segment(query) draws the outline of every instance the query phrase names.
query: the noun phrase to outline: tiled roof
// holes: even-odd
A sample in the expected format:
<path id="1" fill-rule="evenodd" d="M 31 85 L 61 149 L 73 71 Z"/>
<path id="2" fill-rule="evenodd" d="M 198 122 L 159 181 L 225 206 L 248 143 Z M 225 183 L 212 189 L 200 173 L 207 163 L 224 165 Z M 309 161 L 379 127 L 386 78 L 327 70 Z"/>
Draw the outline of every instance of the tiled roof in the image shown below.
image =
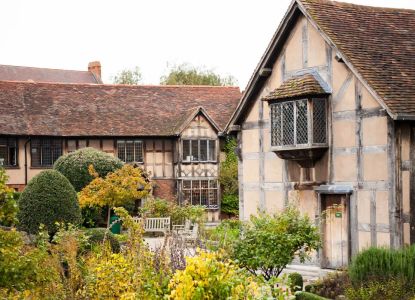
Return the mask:
<path id="1" fill-rule="evenodd" d="M 389 110 L 394 114 L 415 114 L 415 10 L 385 8 L 364 6 L 325 0 L 299 0 L 310 16 L 330 39 L 363 78 L 383 100 Z"/>
<path id="2" fill-rule="evenodd" d="M 175 130 L 184 115 L 188 115 L 191 108 L 202 107 L 222 131 L 241 97 L 240 89 L 236 87 L 182 86 L 137 86 L 115 85 L 39 83 L 17 82 L 8 82 L 2 81 L 0 85 L 0 134 L 23 135 L 78 136 L 170 136 L 176 134 Z"/>
<path id="3" fill-rule="evenodd" d="M 0 65 L 0 81 L 26 81 L 41 82 L 64 83 L 102 83 L 100 79 L 96 79 L 92 72 L 86 71 L 65 70 L 59 69 L 40 68 L 30 67 L 17 66 L 5 65 Z"/>
<path id="4" fill-rule="evenodd" d="M 263 98 L 263 100 L 276 100 L 294 98 L 305 96 L 311 96 L 326 95 L 327 93 L 320 84 L 315 77 L 311 74 L 306 74 L 304 75 L 296 76 L 289 79 L 282 83 L 279 87 Z"/>

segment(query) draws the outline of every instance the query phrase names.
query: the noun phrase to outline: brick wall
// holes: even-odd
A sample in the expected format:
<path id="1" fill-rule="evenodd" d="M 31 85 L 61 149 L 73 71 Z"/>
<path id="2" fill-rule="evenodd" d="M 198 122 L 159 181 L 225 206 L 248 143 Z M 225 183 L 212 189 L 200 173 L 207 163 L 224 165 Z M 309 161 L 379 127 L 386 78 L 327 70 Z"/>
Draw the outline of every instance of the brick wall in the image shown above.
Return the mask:
<path id="1" fill-rule="evenodd" d="M 155 185 L 153 192 L 154 197 L 166 199 L 171 200 L 175 200 L 176 198 L 176 193 L 175 180 L 171 179 L 154 179 L 152 180 Z"/>

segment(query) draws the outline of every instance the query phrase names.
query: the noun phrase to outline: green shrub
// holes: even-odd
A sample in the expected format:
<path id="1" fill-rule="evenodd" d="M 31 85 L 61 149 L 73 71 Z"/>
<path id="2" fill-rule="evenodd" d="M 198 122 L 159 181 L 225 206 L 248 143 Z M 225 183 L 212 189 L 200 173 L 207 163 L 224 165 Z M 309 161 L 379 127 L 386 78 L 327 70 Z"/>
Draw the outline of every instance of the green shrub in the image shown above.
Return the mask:
<path id="1" fill-rule="evenodd" d="M 298 300 L 328 300 L 330 299 L 326 298 L 307 292 L 296 292 L 295 295 L 295 299 Z"/>
<path id="2" fill-rule="evenodd" d="M 415 287 L 410 283 L 406 282 L 400 278 L 395 279 L 391 279 L 384 281 L 370 281 L 359 286 L 355 287 L 351 287 L 347 288 L 345 294 L 348 300 L 379 300 L 383 299 L 392 300 L 410 300 L 414 299 L 415 293 Z"/>
<path id="3" fill-rule="evenodd" d="M 70 223 L 76 225 L 80 223 L 81 219 L 81 214 L 75 190 L 68 180 L 62 174 L 55 170 L 47 170 L 40 173 L 30 180 L 22 194 L 19 201 L 19 211 L 18 215 L 19 223 L 19 228 L 30 233 L 37 233 L 39 229 L 40 224 L 44 224 L 51 235 L 56 231 L 56 223 Z"/>
<path id="4" fill-rule="evenodd" d="M 319 231 L 307 216 L 301 216 L 299 210 L 290 205 L 283 211 L 272 216 L 263 214 L 257 217 L 252 215 L 251 221 L 248 225 L 243 227 L 241 238 L 236 241 L 233 251 L 233 257 L 241 266 L 247 268 L 252 274 L 259 270 L 265 279 L 269 280 L 273 277 L 277 277 L 282 271 L 294 258 L 297 255 L 302 263 L 309 258 L 311 251 L 318 249 L 320 242 L 320 238 Z"/>
<path id="5" fill-rule="evenodd" d="M 328 274 L 323 278 L 318 280 L 313 284 L 307 286 L 305 290 L 323 297 L 326 297 L 332 299 L 339 295 L 344 295 L 346 289 L 351 285 L 349 276 L 347 272 L 334 272 Z"/>
<path id="6" fill-rule="evenodd" d="M 239 240 L 242 223 L 238 220 L 230 219 L 228 220 L 223 220 L 218 226 L 213 229 L 206 232 L 206 238 L 214 243 L 208 243 L 210 249 L 214 251 L 221 249 L 225 250 L 228 255 L 232 255 L 233 245 L 238 238 Z"/>
<path id="7" fill-rule="evenodd" d="M 171 224 L 184 224 L 185 220 L 187 219 L 193 222 L 199 223 L 204 221 L 206 216 L 205 212 L 205 208 L 201 206 L 188 205 L 180 206 L 175 202 L 159 198 L 153 199 L 147 199 L 143 206 L 140 210 L 140 214 L 146 217 L 166 217 L 171 216 Z"/>
<path id="8" fill-rule="evenodd" d="M 298 291 L 302 291 L 303 287 L 303 279 L 302 275 L 296 272 L 292 273 L 290 273 L 288 277 L 290 281 L 290 288 L 293 293 L 297 292 Z"/>
<path id="9" fill-rule="evenodd" d="M 104 228 L 91 228 L 86 230 L 86 234 L 88 237 L 88 241 L 91 246 L 102 244 L 104 240 L 105 235 L 110 244 L 113 253 L 119 253 L 120 251 L 120 244 L 118 240 L 108 229 Z"/>
<path id="10" fill-rule="evenodd" d="M 362 283 L 371 280 L 387 280 L 391 278 L 400 278 L 411 283 L 415 281 L 415 246 L 412 246 L 397 250 L 382 248 L 370 248 L 361 252 L 353 259 L 351 264 L 349 267 L 349 274 L 351 279 L 354 284 Z"/>
<path id="11" fill-rule="evenodd" d="M 18 208 L 15 198 L 15 194 L 14 190 L 6 185 L 8 178 L 4 169 L 5 168 L 0 168 L 0 225 L 6 226 L 10 226 L 14 225 L 17 221 L 16 214 L 17 216 Z"/>
<path id="12" fill-rule="evenodd" d="M 124 163 L 116 157 L 93 148 L 84 148 L 62 156 L 54 163 L 54 169 L 60 172 L 68 179 L 78 193 L 80 191 L 93 180 L 93 176 L 89 172 L 88 168 L 91 164 L 100 177 L 104 177 L 109 173 L 114 171 L 122 167 Z"/>

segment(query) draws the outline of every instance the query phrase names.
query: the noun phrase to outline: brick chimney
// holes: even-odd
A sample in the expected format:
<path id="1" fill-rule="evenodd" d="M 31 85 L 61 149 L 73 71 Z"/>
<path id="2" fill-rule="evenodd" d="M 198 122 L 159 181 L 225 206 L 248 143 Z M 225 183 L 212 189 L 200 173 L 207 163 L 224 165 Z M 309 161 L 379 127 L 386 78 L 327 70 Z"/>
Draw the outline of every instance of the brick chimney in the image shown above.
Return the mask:
<path id="1" fill-rule="evenodd" d="M 101 82 L 101 63 L 98 61 L 92 61 L 94 62 L 89 62 L 88 67 L 88 71 L 93 73 L 93 74 L 99 82 L 100 80 Z"/>

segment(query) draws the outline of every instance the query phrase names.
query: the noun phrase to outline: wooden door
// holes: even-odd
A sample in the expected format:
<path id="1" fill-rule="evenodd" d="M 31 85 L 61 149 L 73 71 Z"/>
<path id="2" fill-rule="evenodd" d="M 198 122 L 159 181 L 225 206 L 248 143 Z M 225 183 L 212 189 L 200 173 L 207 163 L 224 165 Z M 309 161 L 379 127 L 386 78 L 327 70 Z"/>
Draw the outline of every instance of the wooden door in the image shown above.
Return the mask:
<path id="1" fill-rule="evenodd" d="M 322 267 L 329 268 L 335 269 L 347 266 L 349 259 L 349 222 L 348 209 L 345 195 L 325 195 L 322 200 L 322 213 L 323 217 L 322 228 L 323 236 Z"/>

